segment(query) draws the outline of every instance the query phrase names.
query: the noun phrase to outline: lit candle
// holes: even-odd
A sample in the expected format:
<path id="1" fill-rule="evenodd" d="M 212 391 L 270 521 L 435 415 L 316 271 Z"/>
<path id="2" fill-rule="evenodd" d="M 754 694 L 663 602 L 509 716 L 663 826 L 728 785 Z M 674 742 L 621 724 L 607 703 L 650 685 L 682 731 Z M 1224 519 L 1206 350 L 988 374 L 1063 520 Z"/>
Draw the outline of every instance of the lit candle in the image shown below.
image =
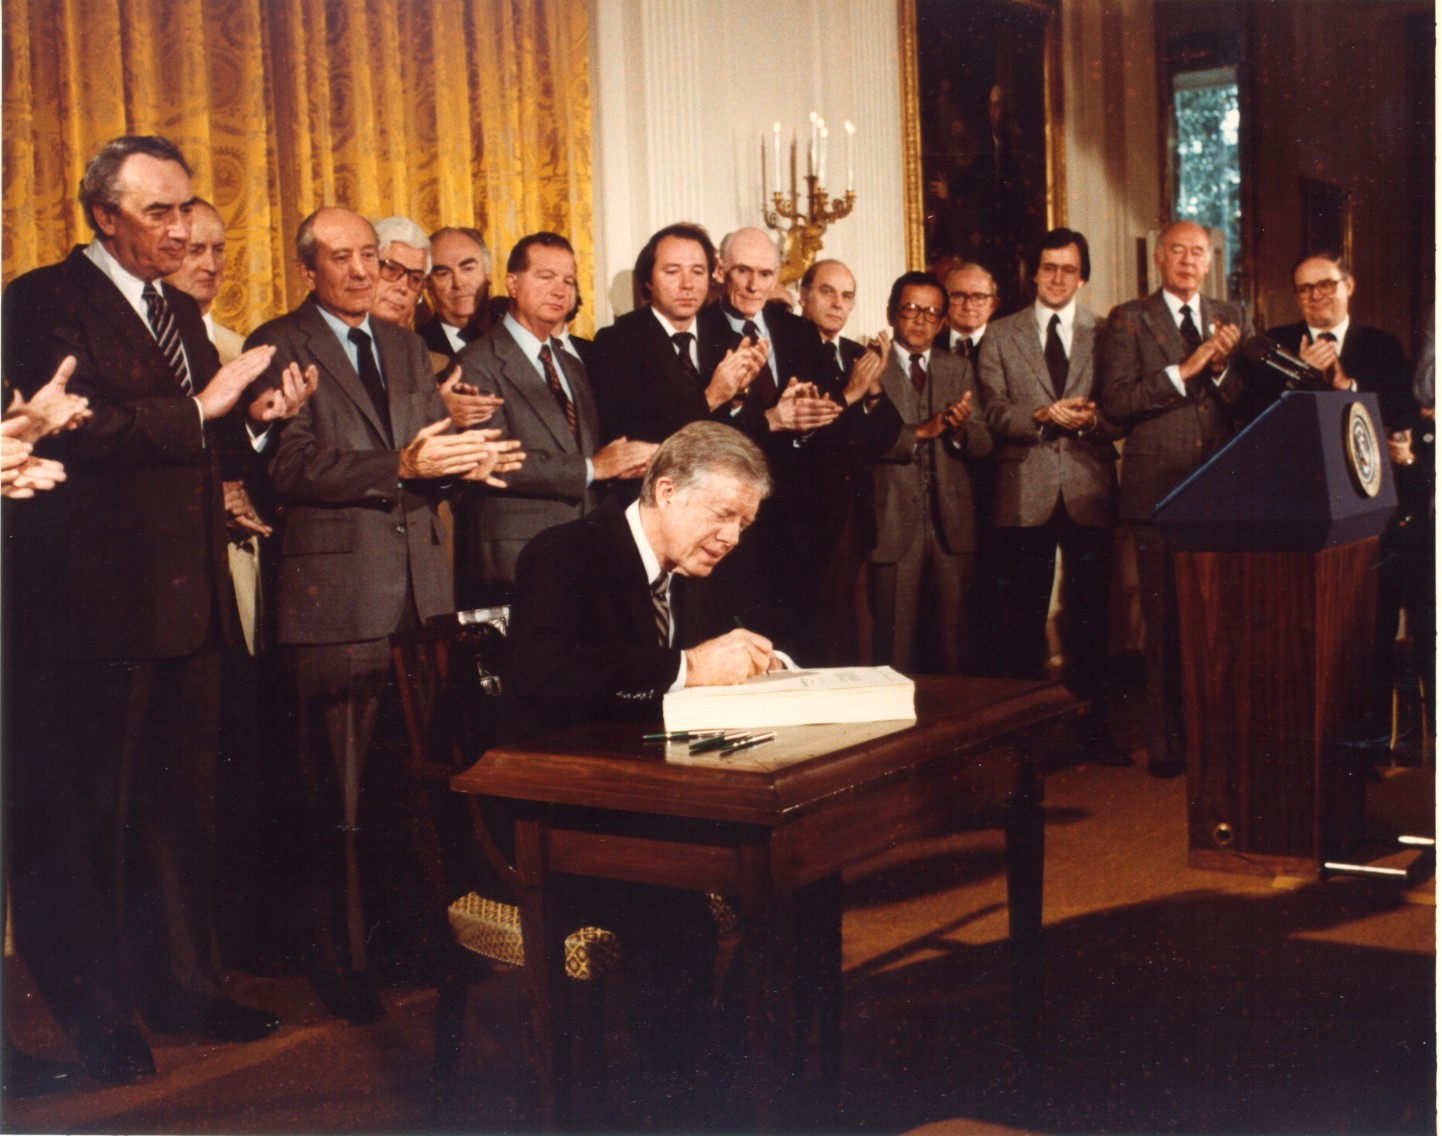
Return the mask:
<path id="1" fill-rule="evenodd" d="M 820 130 L 820 141 L 818 171 L 818 185 L 825 186 L 826 173 L 827 140 L 829 136 L 829 130 L 823 125 Z"/>
<path id="2" fill-rule="evenodd" d="M 853 149 L 855 130 L 855 126 L 850 120 L 846 120 L 844 125 L 847 136 L 847 191 L 852 192 L 854 181 L 854 158 Z"/>
<path id="3" fill-rule="evenodd" d="M 808 175 L 814 176 L 816 171 L 818 125 L 818 116 L 815 111 L 811 111 L 809 117 L 811 129 L 808 150 Z"/>
<path id="4" fill-rule="evenodd" d="M 774 175 L 774 188 L 776 194 L 780 194 L 782 186 L 781 157 L 781 141 L 780 137 L 781 125 L 778 120 L 772 125 L 774 162 L 775 166 Z"/>

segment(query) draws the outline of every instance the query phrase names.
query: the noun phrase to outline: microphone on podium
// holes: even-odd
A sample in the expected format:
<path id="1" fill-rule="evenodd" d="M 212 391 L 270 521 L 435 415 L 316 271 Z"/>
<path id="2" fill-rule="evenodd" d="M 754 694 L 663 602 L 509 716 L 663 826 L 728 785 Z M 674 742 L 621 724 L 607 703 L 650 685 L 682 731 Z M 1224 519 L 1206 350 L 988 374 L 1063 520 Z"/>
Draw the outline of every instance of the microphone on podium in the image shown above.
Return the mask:
<path id="1" fill-rule="evenodd" d="M 1323 372 L 1282 348 L 1278 342 L 1266 336 L 1258 334 L 1245 341 L 1238 349 L 1241 355 L 1249 361 L 1267 368 L 1283 378 L 1288 390 L 1324 390 L 1331 388 Z"/>

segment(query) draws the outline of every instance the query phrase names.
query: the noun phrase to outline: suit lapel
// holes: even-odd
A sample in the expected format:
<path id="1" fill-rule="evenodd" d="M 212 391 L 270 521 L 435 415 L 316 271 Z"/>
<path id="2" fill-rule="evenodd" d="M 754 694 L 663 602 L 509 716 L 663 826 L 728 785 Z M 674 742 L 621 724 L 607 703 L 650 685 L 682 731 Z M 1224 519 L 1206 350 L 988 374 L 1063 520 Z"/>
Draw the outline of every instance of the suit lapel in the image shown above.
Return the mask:
<path id="1" fill-rule="evenodd" d="M 558 362 L 564 369 L 577 417 L 581 454 L 592 454 L 597 447 L 597 413 L 585 366 L 579 358 L 563 350 L 555 353 Z M 566 433 L 570 434 L 569 425 Z"/>
<path id="2" fill-rule="evenodd" d="M 1160 291 L 1149 297 L 1144 315 L 1144 320 L 1169 364 L 1181 363 L 1187 356 L 1186 346 L 1174 321 L 1167 304 Z"/>
<path id="3" fill-rule="evenodd" d="M 607 540 L 611 544 L 617 594 L 624 596 L 632 631 L 637 642 L 655 641 L 659 638 L 656 629 L 656 615 L 644 566 L 633 539 L 623 510 L 607 506 L 598 510 Z M 676 612 L 673 607 L 672 616 L 673 630 L 678 626 Z M 679 589 L 673 586 L 673 600 Z"/>
<path id="4" fill-rule="evenodd" d="M 343 346 L 321 314 L 312 296 L 301 308 L 301 323 L 308 337 L 307 349 L 326 373 L 355 405 L 375 431 L 378 439 L 385 441 L 387 433 L 371 398 L 365 389 Z"/>
<path id="5" fill-rule="evenodd" d="M 1056 400 L 1056 396 L 1042 346 L 1039 340 L 1035 320 L 1034 308 L 1027 308 L 1018 314 L 1016 322 L 1006 329 L 1012 335 L 1014 347 L 1025 363 L 1039 395 L 1047 405 Z M 995 325 L 985 334 L 992 335 L 1003 329 Z"/>
<path id="6" fill-rule="evenodd" d="M 1092 314 L 1078 306 L 1075 310 L 1066 391 L 1066 397 L 1090 398 L 1092 353 L 1095 337 L 1094 331 L 1096 320 Z"/>
<path id="7" fill-rule="evenodd" d="M 171 376 L 170 366 L 145 319 L 132 307 L 120 290 L 84 253 L 78 246 L 71 252 L 73 275 L 87 303 L 110 322 L 118 338 L 144 358 L 144 372 Z M 171 386 L 176 395 L 183 395 L 179 380 L 166 384 L 166 393 Z"/>
<path id="8" fill-rule="evenodd" d="M 562 451 L 576 451 L 576 442 L 563 413 L 547 384 L 505 327 L 500 326 L 491 341 L 503 371 L 511 386 L 529 406 L 532 412 L 551 434 Z"/>

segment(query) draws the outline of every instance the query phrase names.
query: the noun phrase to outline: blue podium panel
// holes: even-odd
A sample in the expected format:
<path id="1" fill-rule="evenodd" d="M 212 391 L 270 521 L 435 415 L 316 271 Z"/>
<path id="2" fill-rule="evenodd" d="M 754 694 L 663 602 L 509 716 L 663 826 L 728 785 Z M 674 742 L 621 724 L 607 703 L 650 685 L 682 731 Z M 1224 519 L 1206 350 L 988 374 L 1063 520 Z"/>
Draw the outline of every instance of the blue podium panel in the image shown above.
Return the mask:
<path id="1" fill-rule="evenodd" d="M 1151 517 L 1177 549 L 1193 551 L 1317 551 L 1381 534 L 1398 504 L 1375 394 L 1328 391 L 1286 393 L 1156 506 Z"/>

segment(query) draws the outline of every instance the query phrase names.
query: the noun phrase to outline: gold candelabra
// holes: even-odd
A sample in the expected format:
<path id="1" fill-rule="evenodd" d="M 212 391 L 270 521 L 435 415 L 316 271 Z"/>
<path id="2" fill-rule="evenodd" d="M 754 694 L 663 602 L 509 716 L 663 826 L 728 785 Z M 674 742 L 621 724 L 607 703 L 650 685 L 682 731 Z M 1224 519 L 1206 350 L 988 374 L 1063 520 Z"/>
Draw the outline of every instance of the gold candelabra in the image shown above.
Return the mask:
<path id="1" fill-rule="evenodd" d="M 810 115 L 811 136 L 807 149 L 807 171 L 803 178 L 804 190 L 797 184 L 797 141 L 794 135 L 790 147 L 790 190 L 784 194 L 781 185 L 781 127 L 779 122 L 772 125 L 772 188 L 769 207 L 764 199 L 767 177 L 766 147 L 762 140 L 763 213 L 768 228 L 784 236 L 784 248 L 779 274 L 780 284 L 788 285 L 799 281 L 824 246 L 824 235 L 830 226 L 851 213 L 856 199 L 854 188 L 854 144 L 855 128 L 850 121 L 845 122 L 847 182 L 844 198 L 829 198 L 825 185 L 829 131 L 823 120 L 814 111 Z"/>

